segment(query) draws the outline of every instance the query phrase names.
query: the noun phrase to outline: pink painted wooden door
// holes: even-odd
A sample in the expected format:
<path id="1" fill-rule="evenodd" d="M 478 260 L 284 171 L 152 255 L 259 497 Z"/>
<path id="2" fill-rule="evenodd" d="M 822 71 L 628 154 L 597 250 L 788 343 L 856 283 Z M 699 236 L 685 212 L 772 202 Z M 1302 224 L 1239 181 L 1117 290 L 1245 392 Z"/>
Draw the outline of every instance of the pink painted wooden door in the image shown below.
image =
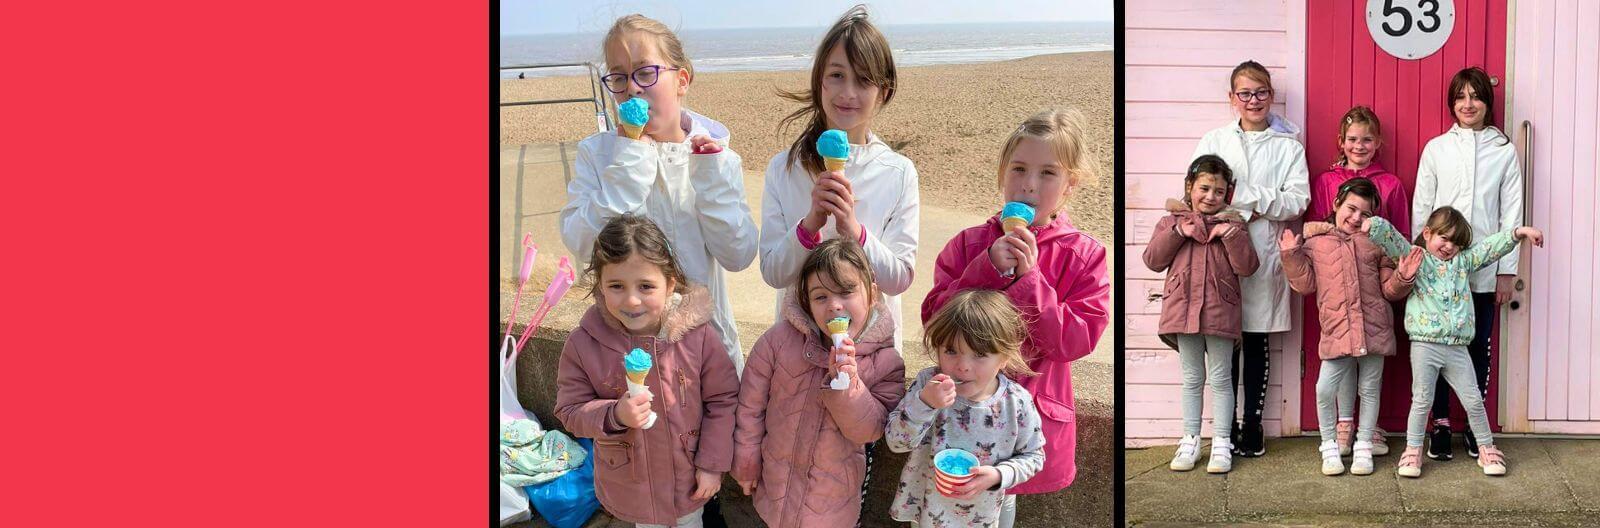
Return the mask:
<path id="1" fill-rule="evenodd" d="M 1456 12 L 1453 29 L 1443 48 L 1420 60 L 1400 60 L 1379 48 L 1367 30 L 1364 1 L 1308 0 L 1306 22 L 1306 114 L 1305 133 L 1308 165 L 1314 186 L 1318 175 L 1334 162 L 1338 153 L 1336 142 L 1340 117 L 1354 105 L 1371 106 L 1382 123 L 1385 142 L 1378 161 L 1404 183 L 1409 194 L 1414 185 L 1421 150 L 1428 140 L 1446 131 L 1452 122 L 1444 100 L 1450 77 L 1467 66 L 1480 66 L 1496 79 L 1504 79 L 1507 25 L 1505 0 L 1454 0 Z M 1400 354 L 1386 361 L 1379 426 L 1390 431 L 1403 431 L 1410 400 L 1410 376 L 1408 347 L 1402 345 Z M 1314 318 L 1307 320 L 1304 337 L 1305 367 L 1301 389 L 1302 428 L 1316 430 L 1315 385 L 1321 363 L 1317 353 L 1317 326 Z M 1491 369 L 1488 409 L 1491 423 L 1498 424 L 1496 379 L 1498 368 Z M 1504 120 L 1504 86 L 1497 85 L 1495 117 Z M 1464 415 L 1456 411 L 1455 423 L 1463 423 Z"/>
<path id="2" fill-rule="evenodd" d="M 1600 37 L 1594 30 L 1600 26 L 1600 3 L 1587 0 L 1551 0 L 1518 3 L 1512 96 L 1513 123 L 1506 127 L 1531 163 L 1528 177 L 1532 187 L 1527 206 L 1530 223 L 1546 231 L 1546 248 L 1531 251 L 1531 268 L 1523 273 L 1530 287 L 1528 302 L 1508 318 L 1515 324 L 1527 324 L 1528 338 L 1526 384 L 1513 375 L 1511 387 L 1527 390 L 1527 417 L 1532 432 L 1600 434 L 1600 371 L 1600 307 L 1600 289 L 1594 278 L 1600 275 L 1600 260 L 1595 241 L 1600 232 L 1600 197 L 1596 181 L 1600 166 L 1600 132 Z M 1531 125 L 1531 148 L 1520 124 L 1525 121 Z"/>

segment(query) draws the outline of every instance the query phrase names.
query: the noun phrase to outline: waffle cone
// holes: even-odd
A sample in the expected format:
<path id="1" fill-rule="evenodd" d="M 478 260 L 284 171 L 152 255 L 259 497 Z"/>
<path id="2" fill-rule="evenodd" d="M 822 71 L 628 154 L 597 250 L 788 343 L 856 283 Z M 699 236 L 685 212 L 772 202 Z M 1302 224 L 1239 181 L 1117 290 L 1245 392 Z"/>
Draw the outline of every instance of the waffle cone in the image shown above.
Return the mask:
<path id="1" fill-rule="evenodd" d="M 1018 217 L 1009 217 L 1002 219 L 1004 230 L 1008 233 L 1012 231 L 1017 227 L 1026 227 L 1030 224 L 1025 219 Z"/>
<path id="2" fill-rule="evenodd" d="M 823 157 L 823 161 L 828 171 L 840 171 L 844 169 L 847 162 L 847 159 Z"/>
<path id="3" fill-rule="evenodd" d="M 644 385 L 646 376 L 648 375 L 648 369 L 643 371 L 626 371 L 626 375 L 629 382 L 640 385 Z"/>
<path id="4" fill-rule="evenodd" d="M 636 125 L 623 124 L 622 127 L 624 134 L 631 139 L 637 140 L 641 137 L 643 130 L 643 125 L 635 126 Z"/>

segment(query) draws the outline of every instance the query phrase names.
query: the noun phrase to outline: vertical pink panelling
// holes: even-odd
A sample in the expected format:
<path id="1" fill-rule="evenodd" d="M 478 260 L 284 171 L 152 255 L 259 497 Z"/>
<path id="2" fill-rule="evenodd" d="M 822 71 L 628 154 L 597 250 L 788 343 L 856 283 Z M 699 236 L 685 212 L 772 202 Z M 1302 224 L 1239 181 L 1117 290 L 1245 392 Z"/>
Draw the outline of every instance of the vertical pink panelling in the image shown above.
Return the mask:
<path id="1" fill-rule="evenodd" d="M 1596 142 L 1596 123 L 1591 120 L 1574 119 L 1571 144 L 1572 148 L 1570 178 L 1573 183 L 1573 243 L 1565 245 L 1572 248 L 1572 261 L 1565 273 L 1575 278 L 1580 275 L 1579 271 L 1592 269 L 1595 258 L 1595 232 L 1592 221 L 1586 221 L 1585 215 L 1591 215 L 1595 186 L 1592 150 Z M 1593 288 L 1574 287 L 1572 291 L 1573 299 L 1570 305 L 1572 326 L 1569 342 L 1572 349 L 1569 390 L 1569 418 L 1576 420 L 1594 419 L 1596 414 L 1590 404 L 1593 379 L 1589 377 L 1594 360 L 1592 356 L 1595 340 L 1593 326 L 1589 323 L 1594 301 Z M 1577 2 L 1574 16 L 1569 17 L 1571 32 L 1563 31 L 1574 46 L 1574 111 L 1568 115 L 1585 116 L 1594 114 L 1598 95 L 1591 71 L 1596 69 L 1596 38 L 1583 35 L 1596 29 L 1595 25 L 1584 25 L 1579 22 L 1593 20 L 1596 5 L 1593 1 Z"/>
<path id="2" fill-rule="evenodd" d="M 1549 126 L 1551 144 L 1550 183 L 1554 192 L 1549 206 L 1553 220 L 1549 227 L 1553 240 L 1574 240 L 1570 219 L 1574 213 L 1573 181 L 1570 177 L 1572 165 L 1571 142 L 1574 120 L 1560 118 L 1561 113 L 1569 116 L 1575 102 L 1575 41 L 1561 36 L 1575 34 L 1575 0 L 1553 0 L 1556 7 L 1556 25 L 1549 30 L 1555 35 L 1553 71 L 1549 73 L 1553 82 L 1554 93 L 1550 102 L 1558 116 Z M 1572 323 L 1572 292 L 1570 288 L 1556 288 L 1549 292 L 1556 310 L 1550 314 L 1554 347 L 1562 350 L 1563 357 L 1549 383 L 1551 401 L 1557 404 L 1552 410 L 1552 419 L 1570 419 L 1569 376 L 1575 352 L 1570 346 L 1570 337 L 1574 329 Z M 1555 268 L 1552 278 L 1557 280 L 1571 267 L 1574 244 L 1552 244 L 1549 249 L 1552 264 Z"/>
<path id="3" fill-rule="evenodd" d="M 1554 136 L 1550 136 L 1550 120 L 1555 117 L 1555 109 L 1549 103 L 1555 92 L 1549 77 L 1555 66 L 1555 33 L 1555 4 L 1548 2 L 1535 2 L 1539 22 L 1531 30 L 1538 41 L 1536 59 L 1538 66 L 1532 75 L 1539 80 L 1532 93 L 1522 95 L 1533 98 L 1533 131 L 1534 225 L 1549 226 L 1553 218 L 1550 214 L 1550 145 Z M 1540 282 L 1538 288 L 1534 288 L 1533 317 L 1534 336 L 1530 354 L 1538 358 L 1538 378 L 1534 379 L 1530 392 L 1537 392 L 1530 399 L 1530 419 L 1553 419 L 1549 406 L 1561 396 L 1550 392 L 1550 378 L 1560 375 L 1560 364 L 1565 356 L 1561 350 L 1555 350 L 1554 337 L 1550 332 L 1550 314 L 1552 307 L 1549 291 L 1554 289 L 1555 282 L 1550 282 L 1550 254 L 1534 250 L 1533 259 L 1534 278 Z"/>
<path id="4" fill-rule="evenodd" d="M 1510 409 L 1515 425 L 1523 431 L 1531 429 L 1530 420 L 1542 418 L 1545 399 L 1542 387 L 1534 382 L 1544 380 L 1545 356 L 1535 344 L 1543 338 L 1540 331 L 1542 322 L 1532 317 L 1540 308 L 1542 283 L 1534 280 L 1528 284 L 1525 308 L 1514 314 L 1513 321 L 1523 326 L 1523 332 L 1513 332 L 1522 338 L 1520 348 L 1506 351 L 1513 357 L 1524 357 L 1524 364 L 1511 363 L 1507 365 L 1506 383 L 1525 399 L 1522 409 Z M 1514 110 L 1512 114 L 1520 148 L 1518 154 L 1525 158 L 1534 157 L 1521 133 L 1521 121 L 1537 119 L 1535 113 L 1540 79 L 1538 72 L 1539 41 L 1542 37 L 1537 30 L 1541 21 L 1536 5 L 1520 4 L 1515 17 L 1516 23 L 1513 62 L 1515 66 L 1514 85 L 1509 92 Z M 1525 200 L 1525 208 L 1531 220 L 1541 203 L 1536 185 L 1533 191 Z M 1531 260 L 1535 255 L 1524 256 L 1523 261 L 1530 269 L 1530 275 L 1538 278 L 1538 266 Z M 1523 176 L 1531 179 L 1536 176 L 1530 173 Z M 1521 412 L 1520 419 L 1515 418 Z"/>
<path id="5" fill-rule="evenodd" d="M 1600 175 L 1600 115 L 1600 37 L 1591 32 L 1582 38 L 1579 63 L 1588 65 L 1589 71 L 1581 72 L 1580 78 L 1585 78 L 1588 89 L 1580 93 L 1580 98 L 1590 103 L 1589 111 L 1576 113 L 1577 118 L 1586 122 L 1580 128 L 1580 135 L 1586 135 L 1587 140 L 1573 142 L 1579 149 L 1580 159 L 1587 158 L 1587 169 L 1573 176 L 1589 183 L 1591 192 L 1588 225 L 1595 235 L 1600 236 L 1600 186 L 1594 182 Z M 1600 288 L 1591 286 L 1591 293 L 1588 351 L 1590 358 L 1590 369 L 1584 385 L 1590 389 L 1588 420 L 1600 420 L 1600 387 L 1593 386 L 1600 381 L 1600 348 L 1600 309 L 1593 305 L 1600 302 Z M 1579 28 L 1600 28 L 1600 4 L 1585 2 L 1579 16 Z M 1591 259 L 1589 271 L 1579 268 L 1574 273 L 1579 276 L 1600 277 L 1600 257 L 1592 251 L 1587 254 Z"/>
<path id="6" fill-rule="evenodd" d="M 1199 2 L 1167 2 L 1156 0 L 1130 0 L 1125 7 L 1125 116 L 1124 130 L 1126 157 L 1124 223 L 1129 227 L 1122 264 L 1129 309 L 1124 347 L 1127 445 L 1169 442 L 1182 434 L 1176 354 L 1153 336 L 1160 303 L 1147 301 L 1141 283 L 1159 289 L 1161 275 L 1145 269 L 1141 259 L 1150 224 L 1162 215 L 1162 201 L 1181 194 L 1182 174 L 1201 135 L 1236 118 L 1228 103 L 1228 71 L 1246 58 L 1263 63 L 1272 74 L 1279 102 L 1273 110 L 1281 115 L 1292 115 L 1283 103 L 1300 99 L 1301 73 L 1285 70 L 1300 59 L 1291 57 L 1286 28 L 1293 11 L 1284 0 L 1215 0 Z M 1280 419 L 1285 381 L 1275 373 L 1290 364 L 1281 352 L 1274 354 L 1265 427 L 1270 435 L 1286 429 Z M 1304 24 L 1302 11 L 1294 23 Z"/>

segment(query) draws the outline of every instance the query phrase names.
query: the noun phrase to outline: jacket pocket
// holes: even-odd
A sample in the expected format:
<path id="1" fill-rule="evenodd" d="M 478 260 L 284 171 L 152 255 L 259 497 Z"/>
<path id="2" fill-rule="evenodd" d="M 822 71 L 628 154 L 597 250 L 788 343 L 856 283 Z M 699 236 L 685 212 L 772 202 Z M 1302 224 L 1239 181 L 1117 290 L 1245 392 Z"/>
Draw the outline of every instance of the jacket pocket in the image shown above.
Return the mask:
<path id="1" fill-rule="evenodd" d="M 1240 295 L 1239 288 L 1236 282 L 1232 282 L 1213 275 L 1212 279 L 1214 286 L 1223 302 L 1231 306 L 1238 306 L 1240 303 Z"/>
<path id="2" fill-rule="evenodd" d="M 1174 270 L 1169 270 L 1162 296 L 1164 302 L 1172 300 L 1182 292 L 1183 287 L 1187 273 Z"/>
<path id="3" fill-rule="evenodd" d="M 1034 394 L 1036 408 L 1043 419 L 1063 423 L 1075 423 L 1075 411 L 1072 407 L 1053 398 L 1042 394 Z"/>
<path id="4" fill-rule="evenodd" d="M 637 477 L 632 475 L 631 452 L 631 443 L 623 441 L 595 440 L 595 457 L 598 463 L 598 467 L 613 473 L 626 473 L 631 477 Z"/>

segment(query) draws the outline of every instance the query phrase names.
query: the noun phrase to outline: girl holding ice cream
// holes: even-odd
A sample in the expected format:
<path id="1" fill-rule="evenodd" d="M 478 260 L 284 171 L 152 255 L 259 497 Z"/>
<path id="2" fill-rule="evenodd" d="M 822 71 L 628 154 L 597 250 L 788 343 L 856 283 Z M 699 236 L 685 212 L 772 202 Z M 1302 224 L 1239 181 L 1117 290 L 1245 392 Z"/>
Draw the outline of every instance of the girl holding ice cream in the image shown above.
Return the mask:
<path id="1" fill-rule="evenodd" d="M 895 320 L 876 283 L 868 254 L 853 239 L 837 238 L 824 241 L 805 255 L 796 284 L 787 290 L 782 318 L 755 343 L 740 386 L 734 442 L 733 476 L 767 525 L 776 528 L 824 526 L 849 528 L 858 522 L 868 461 L 865 445 L 882 437 L 886 417 L 905 394 L 904 364 L 894 345 Z M 840 318 L 847 319 L 842 337 L 836 338 L 828 323 Z M 844 385 L 834 385 L 842 376 Z"/>
<path id="2" fill-rule="evenodd" d="M 1218 155 L 1232 171 L 1237 183 L 1230 206 L 1244 218 L 1249 239 L 1260 260 L 1260 270 L 1242 280 L 1242 347 L 1234 363 L 1238 380 L 1243 387 L 1243 425 L 1233 428 L 1235 453 L 1249 457 L 1264 455 L 1266 451 L 1262 423 L 1269 372 L 1269 335 L 1290 331 L 1290 289 L 1282 271 L 1277 244 L 1285 223 L 1300 218 L 1310 197 L 1307 164 L 1297 125 L 1270 111 L 1276 97 L 1268 70 L 1256 61 L 1244 61 L 1230 73 L 1230 89 L 1227 96 L 1239 118 L 1202 136 L 1192 156 Z"/>
<path id="3" fill-rule="evenodd" d="M 563 243 L 580 261 L 589 255 L 598 233 L 608 221 L 628 212 L 654 220 L 667 236 L 678 264 L 687 279 L 708 289 L 712 326 L 719 335 L 723 351 L 739 369 L 744 361 L 735 328 L 724 271 L 740 271 L 752 264 L 756 254 L 757 228 L 744 198 L 742 159 L 727 146 L 731 135 L 723 124 L 687 109 L 683 104 L 695 72 L 676 35 L 660 22 L 637 14 L 618 18 L 602 42 L 608 73 L 602 81 L 615 96 L 623 125 L 616 133 L 596 133 L 579 142 L 574 176 L 567 189 L 569 201 L 559 215 Z"/>
<path id="4" fill-rule="evenodd" d="M 1005 294 L 993 290 L 966 290 L 948 299 L 927 325 L 924 340 L 937 365 L 919 372 L 907 395 L 888 417 L 887 443 L 894 452 L 910 452 L 890 511 L 894 519 L 924 526 L 1010 527 L 1014 524 L 1016 496 L 1005 492 L 1037 476 L 1049 458 L 1045 450 L 1050 443 L 1032 394 L 1011 376 L 1033 376 L 1021 349 L 1028 333 L 1022 316 Z"/>
<path id="5" fill-rule="evenodd" d="M 706 289 L 690 283 L 673 257 L 666 235 L 651 220 L 625 213 L 607 222 L 594 241 L 586 275 L 594 301 L 566 342 L 559 361 L 555 413 L 566 429 L 576 436 L 595 439 L 595 492 L 601 504 L 614 517 L 643 526 L 700 526 L 704 505 L 720 490 L 723 474 L 731 469 L 733 458 L 732 440 L 739 383 L 721 336 L 710 324 L 713 305 Z"/>
<path id="6" fill-rule="evenodd" d="M 1199 453 L 1203 399 L 1202 390 L 1208 379 L 1213 401 L 1211 455 L 1206 469 L 1210 473 L 1228 473 L 1232 466 L 1231 430 L 1233 423 L 1232 359 L 1234 348 L 1241 336 L 1241 278 L 1257 272 L 1259 262 L 1243 221 L 1235 211 L 1225 211 L 1236 182 L 1230 167 L 1217 156 L 1204 154 L 1190 164 L 1185 177 L 1184 200 L 1167 204 L 1170 214 L 1157 222 L 1142 258 L 1151 271 L 1166 273 L 1158 331 L 1162 339 L 1178 351 L 1183 380 L 1181 398 L 1184 432 L 1169 468 L 1175 471 L 1193 470 Z"/>
<path id="7" fill-rule="evenodd" d="M 777 312 L 784 313 L 783 291 L 798 282 L 803 262 L 820 241 L 835 238 L 853 240 L 865 251 L 894 321 L 896 347 L 900 341 L 901 295 L 912 285 L 919 228 L 918 174 L 911 161 L 893 150 L 871 130 L 876 115 L 892 100 L 897 88 L 896 70 L 889 43 L 869 20 L 865 8 L 858 5 L 838 20 L 826 34 L 817 48 L 808 89 L 780 95 L 804 106 L 782 120 L 782 128 L 799 122 L 804 128 L 787 151 L 774 155 L 766 170 L 760 241 L 760 268 L 765 282 L 778 290 Z M 843 160 L 842 168 L 830 168 L 828 159 Z"/>
<path id="8" fill-rule="evenodd" d="M 1026 483 L 1007 489 L 1012 494 L 1052 493 L 1070 485 L 1075 477 L 1076 422 L 1070 363 L 1092 353 L 1109 323 L 1110 286 L 1104 245 L 1074 227 L 1065 208 L 1073 189 L 1095 177 L 1098 168 L 1092 153 L 1084 147 L 1084 117 L 1075 110 L 1052 110 L 1035 114 L 1020 124 L 1005 141 L 997 165 L 997 186 L 1004 201 L 1017 203 L 979 225 L 963 230 L 947 244 L 936 259 L 933 285 L 921 309 L 923 321 L 930 321 L 937 312 L 964 290 L 981 289 L 1001 291 L 1024 317 L 1026 337 L 1020 346 L 1027 368 L 1039 375 L 1013 380 L 1029 392 L 1042 419 L 1048 456 L 1041 472 Z M 1020 215 L 1024 221 L 1007 229 L 1007 221 Z"/>

